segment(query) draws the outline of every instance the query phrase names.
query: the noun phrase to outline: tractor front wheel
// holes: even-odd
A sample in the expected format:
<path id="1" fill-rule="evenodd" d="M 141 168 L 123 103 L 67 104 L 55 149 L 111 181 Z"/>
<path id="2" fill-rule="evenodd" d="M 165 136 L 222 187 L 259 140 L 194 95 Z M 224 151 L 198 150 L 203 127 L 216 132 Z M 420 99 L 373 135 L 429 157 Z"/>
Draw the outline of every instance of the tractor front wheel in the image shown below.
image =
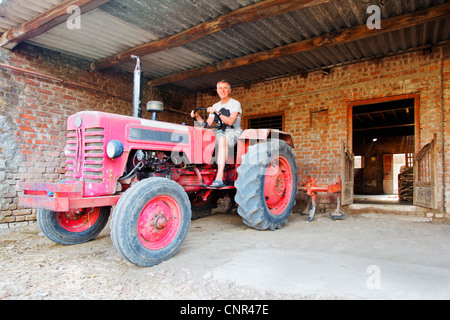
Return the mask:
<path id="1" fill-rule="evenodd" d="M 98 207 L 94 208 L 79 209 L 66 212 L 55 212 L 43 209 L 38 209 L 37 214 L 37 220 L 40 228 L 44 235 L 54 242 L 65 245 L 72 245 L 86 242 L 96 237 L 104 228 L 108 221 L 111 207 Z"/>
<path id="2" fill-rule="evenodd" d="M 286 223 L 289 215 L 291 215 L 297 192 L 297 167 L 294 155 L 291 148 L 285 141 L 279 140 L 271 140 L 271 141 L 260 143 L 249 147 L 247 152 L 242 158 L 242 164 L 237 168 L 238 176 L 235 184 L 237 192 L 235 199 L 239 206 L 237 211 L 246 225 L 259 230 L 264 230 L 268 229 L 273 230 L 280 228 Z"/>
<path id="3" fill-rule="evenodd" d="M 113 215 L 111 225 L 111 237 L 115 248 L 126 260 L 140 266 L 152 266 L 160 263 L 172 257 L 180 248 L 188 234 L 191 218 L 191 207 L 188 196 L 182 187 L 174 181 L 164 178 L 154 177 L 140 181 L 125 192 L 118 202 Z"/>

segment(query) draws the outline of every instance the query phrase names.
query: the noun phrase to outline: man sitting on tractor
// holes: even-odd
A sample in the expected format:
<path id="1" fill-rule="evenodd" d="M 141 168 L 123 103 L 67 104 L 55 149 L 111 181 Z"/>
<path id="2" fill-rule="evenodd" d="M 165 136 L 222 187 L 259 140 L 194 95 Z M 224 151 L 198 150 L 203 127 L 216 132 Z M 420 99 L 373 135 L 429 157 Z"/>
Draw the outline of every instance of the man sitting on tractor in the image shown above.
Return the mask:
<path id="1" fill-rule="evenodd" d="M 217 174 L 215 180 L 211 185 L 211 187 L 220 188 L 226 186 L 223 182 L 223 176 L 226 160 L 228 156 L 228 148 L 233 149 L 237 142 L 239 137 L 242 132 L 241 125 L 241 115 L 242 111 L 240 102 L 230 97 L 231 88 L 229 83 L 225 80 L 222 80 L 217 83 L 217 92 L 221 100 L 207 109 L 209 116 L 206 123 L 211 126 L 215 119 L 221 119 L 222 124 L 216 132 L 216 138 L 218 142 L 217 159 Z M 192 110 L 191 116 L 201 123 L 205 122 L 200 115 Z"/>

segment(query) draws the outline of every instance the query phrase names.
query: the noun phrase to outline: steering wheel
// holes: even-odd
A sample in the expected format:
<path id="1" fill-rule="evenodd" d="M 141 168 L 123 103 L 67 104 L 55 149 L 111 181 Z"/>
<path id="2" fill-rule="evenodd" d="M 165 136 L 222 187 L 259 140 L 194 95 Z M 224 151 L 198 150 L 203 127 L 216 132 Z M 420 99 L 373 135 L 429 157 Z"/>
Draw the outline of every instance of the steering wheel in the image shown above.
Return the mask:
<path id="1" fill-rule="evenodd" d="M 218 129 L 223 125 L 222 121 L 218 115 L 214 113 L 216 125 L 208 125 L 206 120 L 207 118 L 207 108 L 203 107 L 199 107 L 194 110 L 194 114 L 198 112 L 196 111 L 203 110 L 204 112 L 204 116 L 202 117 L 204 120 L 204 121 L 201 125 L 201 127 L 205 128 L 209 128 Z M 195 121 L 195 118 L 194 119 Z"/>

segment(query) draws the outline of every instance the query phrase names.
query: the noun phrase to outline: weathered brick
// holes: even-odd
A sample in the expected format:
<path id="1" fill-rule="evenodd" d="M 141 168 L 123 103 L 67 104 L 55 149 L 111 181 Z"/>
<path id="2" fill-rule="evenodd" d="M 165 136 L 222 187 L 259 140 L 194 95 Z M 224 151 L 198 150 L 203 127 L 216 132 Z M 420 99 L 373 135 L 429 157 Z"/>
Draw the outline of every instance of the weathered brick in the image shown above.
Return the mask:
<path id="1" fill-rule="evenodd" d="M 347 112 L 349 102 L 416 93 L 420 93 L 420 136 L 421 146 L 431 140 L 433 133 L 446 135 L 438 141 L 450 141 L 450 131 L 447 127 L 450 122 L 450 75 L 450 64 L 449 60 L 450 46 L 438 48 L 434 54 L 424 55 L 419 51 L 382 59 L 375 63 L 369 61 L 336 68 L 328 75 L 324 75 L 320 72 L 311 72 L 306 79 L 299 76 L 288 77 L 251 85 L 250 88 L 238 87 L 232 89 L 231 96 L 241 102 L 244 116 L 285 111 L 285 130 L 294 134 L 294 141 L 297 151 L 297 160 L 299 167 L 299 176 L 317 175 L 324 178 L 324 183 L 333 183 L 337 176 L 341 174 L 340 155 L 340 147 L 342 142 L 348 143 Z M 443 169 L 438 176 L 439 204 L 445 207 L 446 212 L 450 212 L 450 190 L 446 190 L 441 186 L 450 184 L 450 169 Z M 218 100 L 217 94 L 199 94 L 198 102 L 209 106 Z M 310 111 L 317 111 L 323 108 L 328 108 L 328 117 L 310 119 Z M 450 147 L 445 150 L 445 159 L 450 159 Z M 437 162 L 443 163 L 444 156 L 440 155 Z M 328 161 L 337 164 L 333 166 L 324 165 Z M 317 160 L 321 160 L 322 165 L 317 165 Z M 295 109 L 292 116 L 287 113 Z M 326 130 L 318 130 L 322 126 Z"/>
<path id="2" fill-rule="evenodd" d="M 444 160 L 450 158 L 450 70 L 450 46 L 443 46 L 424 56 L 421 52 L 414 52 L 381 59 L 376 63 L 370 61 L 334 68 L 328 76 L 318 72 L 310 72 L 307 78 L 293 76 L 231 89 L 232 96 L 241 102 L 244 116 L 285 111 L 285 131 L 293 132 L 300 178 L 304 179 L 313 174 L 324 183 L 333 183 L 341 171 L 340 147 L 342 142 L 347 142 L 347 111 L 349 102 L 413 93 L 420 93 L 421 146 L 431 139 L 434 132 L 445 137 L 439 137 L 440 162 L 439 189 L 442 195 L 439 200 L 450 214 L 450 187 L 442 187 L 450 185 L 450 168 Z M 21 179 L 38 181 L 49 180 L 56 181 L 64 174 L 65 160 L 63 154 L 66 116 L 87 109 L 131 115 L 132 82 L 128 74 L 120 73 L 100 73 L 89 70 L 89 62 L 42 49 L 8 51 L 0 48 L 10 64 L 78 83 L 113 92 L 113 96 L 91 90 L 69 86 L 34 76 L 1 70 L 0 89 L 0 159 L 7 159 L 10 176 L 0 176 L 0 189 L 11 186 L 11 182 Z M 176 101 L 182 101 L 182 110 L 189 111 L 198 105 L 205 106 L 218 101 L 216 94 L 178 92 L 174 90 L 167 94 Z M 14 223 L 17 216 L 33 219 L 33 210 L 15 212 L 23 208 L 12 209 L 11 200 L 18 194 L 8 190 L 9 197 L 0 199 L 0 207 L 6 204 L 5 212 L 16 213 L 8 216 Z M 164 112 L 158 118 L 163 121 L 190 123 L 191 119 L 174 113 Z M 316 118 L 316 126 L 311 125 L 311 111 L 316 111 L 328 109 L 327 116 Z M 150 98 L 159 95 L 156 89 L 145 88 L 145 95 Z M 38 162 L 44 171 L 34 168 Z"/>

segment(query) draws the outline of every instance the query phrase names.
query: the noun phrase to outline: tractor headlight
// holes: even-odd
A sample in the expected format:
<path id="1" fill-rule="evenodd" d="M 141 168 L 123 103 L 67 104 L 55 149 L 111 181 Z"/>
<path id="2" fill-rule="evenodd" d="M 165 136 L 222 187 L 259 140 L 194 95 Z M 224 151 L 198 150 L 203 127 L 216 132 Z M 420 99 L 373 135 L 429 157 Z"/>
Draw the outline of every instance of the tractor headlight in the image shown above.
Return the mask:
<path id="1" fill-rule="evenodd" d="M 123 153 L 123 145 L 120 141 L 116 140 L 112 140 L 110 141 L 109 141 L 106 148 L 106 152 L 109 158 L 114 159 L 120 157 Z"/>
<path id="2" fill-rule="evenodd" d="M 65 156 L 68 157 L 70 156 L 71 152 L 69 149 L 69 147 L 67 144 L 64 149 Z"/>

